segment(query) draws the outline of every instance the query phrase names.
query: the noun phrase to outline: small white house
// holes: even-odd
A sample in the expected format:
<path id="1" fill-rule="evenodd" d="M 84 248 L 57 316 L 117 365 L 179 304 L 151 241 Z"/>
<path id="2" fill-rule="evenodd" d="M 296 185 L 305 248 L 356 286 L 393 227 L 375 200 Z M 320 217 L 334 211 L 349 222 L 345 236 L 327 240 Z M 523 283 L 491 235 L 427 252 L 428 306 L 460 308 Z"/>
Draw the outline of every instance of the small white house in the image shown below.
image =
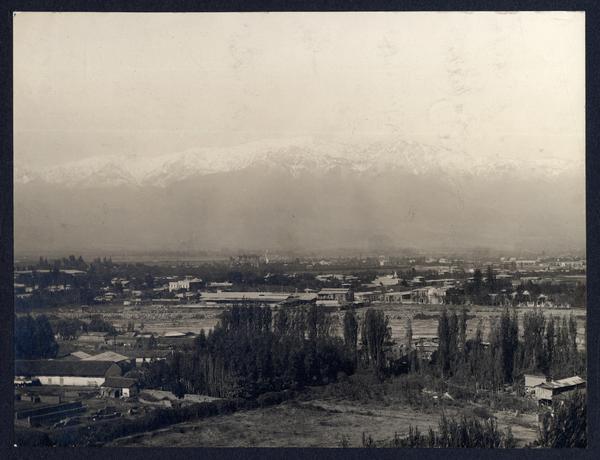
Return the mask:
<path id="1" fill-rule="evenodd" d="M 138 391 L 137 383 L 134 379 L 122 377 L 108 377 L 101 386 L 101 395 L 105 397 L 126 398 L 136 395 Z"/>

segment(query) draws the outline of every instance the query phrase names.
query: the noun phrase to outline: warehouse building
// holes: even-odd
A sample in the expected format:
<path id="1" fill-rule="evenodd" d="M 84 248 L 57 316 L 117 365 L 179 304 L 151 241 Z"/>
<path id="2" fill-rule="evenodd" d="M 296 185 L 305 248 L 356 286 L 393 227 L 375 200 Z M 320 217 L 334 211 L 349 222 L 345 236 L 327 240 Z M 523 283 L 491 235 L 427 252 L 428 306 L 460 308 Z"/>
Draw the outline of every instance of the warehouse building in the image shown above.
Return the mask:
<path id="1" fill-rule="evenodd" d="M 123 373 L 121 367 L 115 363 L 110 361 L 87 361 L 81 360 L 77 361 L 63 360 L 15 360 L 15 384 L 26 380 L 37 381 L 42 385 L 76 386 L 93 387 L 98 387 L 102 385 L 107 377 L 115 376 L 119 376 Z"/>

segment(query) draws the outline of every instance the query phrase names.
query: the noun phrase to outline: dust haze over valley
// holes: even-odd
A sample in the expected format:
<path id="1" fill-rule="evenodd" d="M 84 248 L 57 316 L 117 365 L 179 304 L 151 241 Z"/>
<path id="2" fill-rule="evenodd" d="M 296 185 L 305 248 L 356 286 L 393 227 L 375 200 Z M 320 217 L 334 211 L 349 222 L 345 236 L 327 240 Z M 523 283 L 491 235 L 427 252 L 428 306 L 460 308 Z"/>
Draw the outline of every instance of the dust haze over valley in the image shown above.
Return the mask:
<path id="1" fill-rule="evenodd" d="M 140 172 L 136 159 L 109 157 L 83 160 L 46 170 L 15 170 L 15 247 L 27 251 L 87 249 L 98 250 L 139 249 L 195 250 L 241 248 L 251 250 L 327 250 L 350 247 L 366 251 L 412 247 L 422 249 L 490 247 L 494 249 L 564 251 L 582 249 L 585 239 L 583 164 L 526 161 L 512 162 L 469 161 L 463 164 L 451 164 L 452 152 L 418 144 L 399 141 L 389 144 L 378 143 L 344 149 L 336 145 L 291 144 L 271 143 L 238 147 L 235 152 L 253 152 L 235 157 L 230 151 L 196 151 L 156 158 Z"/>
<path id="2" fill-rule="evenodd" d="M 583 16 L 557 12 L 506 14 L 266 14 L 154 15 L 16 14 L 15 19 L 14 241 L 16 253 L 58 251 L 200 251 L 236 248 L 241 250 L 322 251 L 349 248 L 360 251 L 465 249 L 474 248 L 555 253 L 585 250 L 585 159 Z"/>

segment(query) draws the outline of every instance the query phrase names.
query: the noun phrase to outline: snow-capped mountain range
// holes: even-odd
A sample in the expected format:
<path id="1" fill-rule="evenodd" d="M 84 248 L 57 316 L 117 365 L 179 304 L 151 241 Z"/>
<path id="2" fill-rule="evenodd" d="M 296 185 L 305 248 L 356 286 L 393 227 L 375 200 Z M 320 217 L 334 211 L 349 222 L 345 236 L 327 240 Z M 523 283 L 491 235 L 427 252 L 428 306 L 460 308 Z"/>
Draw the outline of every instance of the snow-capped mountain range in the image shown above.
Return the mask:
<path id="1" fill-rule="evenodd" d="M 528 158 L 526 153 L 519 160 L 485 156 L 473 156 L 457 153 L 445 148 L 404 141 L 366 143 L 361 145 L 336 142 L 319 142 L 298 139 L 291 141 L 275 141 L 255 142 L 232 147 L 196 149 L 151 157 L 128 155 L 116 155 L 92 157 L 44 169 L 36 169 L 15 163 L 14 184 L 43 183 L 74 187 L 151 186 L 164 187 L 187 179 L 214 174 L 240 171 L 250 168 L 258 168 L 262 170 L 286 172 L 294 176 L 304 173 L 322 174 L 338 170 L 364 175 L 394 171 L 415 175 L 440 172 L 447 176 L 478 176 L 492 174 L 551 178 L 567 172 L 583 172 L 582 160 L 569 162 L 552 158 Z"/>
<path id="2" fill-rule="evenodd" d="M 363 143 L 319 142 L 301 140 L 260 142 L 225 148 L 204 148 L 148 158 L 124 155 L 92 157 L 46 169 L 15 167 L 14 228 L 16 250 L 40 251 L 111 250 L 118 248 L 144 251 L 157 249 L 198 250 L 227 248 L 293 250 L 343 248 L 363 248 L 370 251 L 393 247 L 429 248 L 436 247 L 485 247 L 536 250 L 553 250 L 585 247 L 585 187 L 583 163 L 527 157 L 516 159 L 470 156 L 439 147 L 404 141 Z"/>

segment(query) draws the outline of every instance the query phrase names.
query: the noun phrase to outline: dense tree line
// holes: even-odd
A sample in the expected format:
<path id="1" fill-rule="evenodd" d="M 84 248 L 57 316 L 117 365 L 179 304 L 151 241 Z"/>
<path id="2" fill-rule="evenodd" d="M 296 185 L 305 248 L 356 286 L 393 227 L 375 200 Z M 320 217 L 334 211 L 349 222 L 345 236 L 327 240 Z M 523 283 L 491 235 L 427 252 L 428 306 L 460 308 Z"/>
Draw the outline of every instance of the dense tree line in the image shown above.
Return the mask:
<path id="1" fill-rule="evenodd" d="M 15 322 L 14 346 L 16 359 L 46 359 L 56 357 L 58 350 L 58 346 L 55 340 L 53 331 L 49 321 L 45 315 L 41 315 L 34 318 L 29 315 L 25 316 L 17 316 Z"/>
<path id="2" fill-rule="evenodd" d="M 52 292 L 44 290 L 37 290 L 27 297 L 15 297 L 15 310 L 25 312 L 40 308 L 46 308 L 50 309 L 56 307 L 68 305 L 88 305 L 94 303 L 94 298 L 99 291 L 83 287 L 79 288 L 74 288 L 67 290 Z"/>
<path id="3" fill-rule="evenodd" d="M 355 367 L 358 359 L 358 341 L 359 323 L 356 315 L 353 310 L 348 310 L 345 314 L 343 320 L 343 327 L 344 343 L 349 353 L 352 357 Z"/>
<path id="4" fill-rule="evenodd" d="M 78 319 L 72 318 L 55 318 L 50 319 L 50 321 L 55 335 L 64 340 L 72 340 L 76 339 L 79 335 L 87 330 L 87 323 Z"/>
<path id="5" fill-rule="evenodd" d="M 492 320 L 487 343 L 483 341 L 482 324 L 478 325 L 474 338 L 466 341 L 466 310 L 463 308 L 459 316 L 455 309 L 449 314 L 445 309 L 439 317 L 438 324 L 439 347 L 433 358 L 433 368 L 441 377 L 466 384 L 474 383 L 481 388 L 498 389 L 503 385 L 515 383 L 516 379 L 526 372 L 541 373 L 555 379 L 578 374 L 585 374 L 585 354 L 577 348 L 577 328 L 574 318 L 564 316 L 559 321 L 552 316 L 548 318 L 540 311 L 531 311 L 524 313 L 522 320 L 522 328 L 519 327 L 519 317 L 516 311 L 505 309 L 500 317 Z"/>
<path id="6" fill-rule="evenodd" d="M 106 332 L 110 335 L 115 335 L 117 332 L 115 328 L 111 323 L 106 321 L 99 315 L 93 315 L 90 321 L 85 328 L 85 332 Z"/>
<path id="7" fill-rule="evenodd" d="M 450 305 L 460 305 L 469 304 L 486 305 L 515 306 L 527 302 L 536 301 L 541 293 L 557 304 L 568 304 L 578 307 L 586 307 L 586 284 L 573 284 L 545 282 L 540 283 L 529 280 L 523 282 L 514 288 L 510 279 L 498 279 L 491 266 L 487 266 L 484 274 L 481 269 L 475 269 L 473 277 L 465 284 L 464 288 L 449 288 L 446 293 L 446 303 Z"/>
<path id="8" fill-rule="evenodd" d="M 64 340 L 73 340 L 83 333 L 90 332 L 106 332 L 110 335 L 116 335 L 117 331 L 113 325 L 102 318 L 101 315 L 93 315 L 88 323 L 79 319 L 71 318 L 60 318 L 52 315 L 49 319 L 52 329 L 55 335 Z"/>
<path id="9" fill-rule="evenodd" d="M 274 314 L 266 307 L 236 306 L 223 312 L 219 324 L 207 335 L 202 332 L 191 349 L 176 353 L 168 360 L 152 364 L 143 374 L 143 382 L 150 387 L 170 389 L 176 393 L 202 393 L 222 397 L 251 397 L 265 392 L 332 382 L 340 371 L 350 374 L 358 367 L 369 368 L 381 379 L 391 374 L 410 372 L 428 373 L 445 381 L 482 389 L 497 390 L 508 384 L 514 384 L 526 372 L 543 373 L 555 379 L 576 374 L 585 375 L 585 356 L 577 347 L 577 332 L 575 319 L 563 317 L 560 321 L 536 311 L 525 312 L 520 329 L 517 311 L 505 309 L 499 318 L 492 320 L 486 343 L 483 338 L 482 323 L 478 325 L 474 338 L 467 339 L 467 311 L 463 308 L 460 312 L 443 310 L 438 320 L 438 348 L 429 362 L 418 360 L 419 350 L 412 344 L 412 326 L 407 323 L 405 354 L 401 368 L 388 354 L 392 343 L 388 319 L 381 310 L 368 309 L 360 323 L 352 309 L 344 314 L 342 327 L 343 339 L 336 335 L 333 319 L 324 309 L 313 305 L 299 308 L 282 308 Z"/>
<path id="10" fill-rule="evenodd" d="M 547 412 L 542 419 L 538 432 L 538 438 L 535 445 L 547 448 L 583 448 L 587 447 L 587 414 L 585 393 L 581 392 L 576 392 L 573 396 L 565 400 L 555 403 L 555 407 L 553 413 Z"/>
<path id="11" fill-rule="evenodd" d="M 322 308 L 313 305 L 294 309 L 282 308 L 273 315 L 271 308 L 252 306 L 235 306 L 223 312 L 217 326 L 206 335 L 202 333 L 197 339 L 192 350 L 176 353 L 166 361 L 151 363 L 143 372 L 143 384 L 151 387 L 169 389 L 176 394 L 199 393 L 222 397 L 253 397 L 262 393 L 290 388 L 300 388 L 306 385 L 324 384 L 335 381 L 339 372 L 350 374 L 354 372 L 355 360 L 351 344 L 336 336 L 333 329 L 332 317 Z"/>
<path id="12" fill-rule="evenodd" d="M 48 258 L 40 257 L 36 265 L 30 265 L 24 268 L 31 269 L 45 270 L 54 269 L 74 269 L 86 271 L 89 265 L 84 261 L 81 255 L 77 257 L 73 255 L 71 255 L 66 258 L 56 259 L 49 263 Z"/>
<path id="13" fill-rule="evenodd" d="M 299 288 L 311 287 L 315 288 L 321 285 L 313 273 L 299 273 L 292 275 L 286 274 L 290 267 L 275 263 L 260 267 L 244 266 L 232 268 L 228 263 L 221 261 L 211 261 L 191 266 L 187 264 L 169 265 L 149 265 L 142 263 L 114 263 L 111 258 L 96 258 L 88 263 L 80 256 L 71 255 L 67 258 L 57 259 L 49 262 L 47 258 L 40 257 L 38 263 L 16 268 L 32 270 L 44 270 L 30 274 L 31 281 L 43 287 L 53 284 L 79 281 L 88 288 L 110 284 L 111 279 L 115 277 L 124 278 L 130 281 L 130 286 L 137 289 L 154 287 L 154 277 L 181 276 L 191 275 L 199 277 L 208 282 L 228 280 L 239 285 L 241 289 L 262 286 L 288 286 L 292 285 Z M 75 269 L 87 272 L 87 275 L 80 275 L 75 279 L 69 275 L 59 272 L 65 269 Z"/>
<path id="14" fill-rule="evenodd" d="M 391 341 L 391 331 L 388 325 L 388 317 L 384 315 L 384 312 L 380 310 L 368 309 L 365 314 L 361 327 L 362 358 L 367 367 L 372 367 L 379 376 L 383 376 L 386 369 L 387 361 L 385 351 L 385 346 Z"/>

